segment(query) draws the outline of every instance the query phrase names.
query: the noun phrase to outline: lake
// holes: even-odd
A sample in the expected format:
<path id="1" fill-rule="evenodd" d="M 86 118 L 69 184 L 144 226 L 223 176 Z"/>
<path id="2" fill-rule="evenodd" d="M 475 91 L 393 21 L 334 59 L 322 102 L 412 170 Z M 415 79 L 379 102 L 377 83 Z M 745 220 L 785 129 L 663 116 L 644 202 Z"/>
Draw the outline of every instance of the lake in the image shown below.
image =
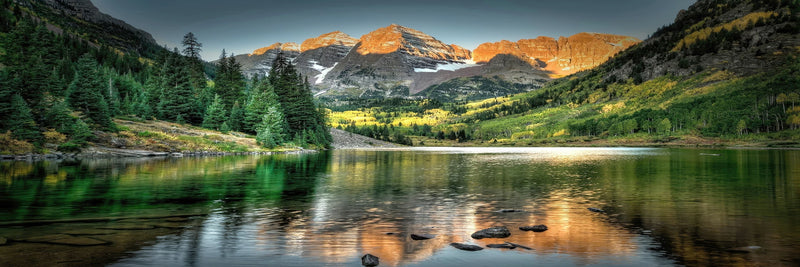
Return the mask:
<path id="1" fill-rule="evenodd" d="M 187 158 L 86 160 L 63 162 L 0 162 L 0 245 L 0 266 L 64 265 L 157 266 L 361 266 L 361 256 L 368 253 L 380 257 L 380 266 L 696 266 L 719 265 L 800 266 L 800 150 L 731 150 L 631 148 L 412 148 L 392 150 L 342 150 L 305 154 Z M 495 226 L 506 226 L 512 234 L 507 238 L 472 239 L 472 232 Z M 449 245 L 455 241 L 486 247 L 477 252 L 461 251 Z M 505 241 L 527 246 L 530 250 L 485 248 Z M 518 227 L 545 224 L 545 232 L 525 232 Z M 430 240 L 411 240 L 410 234 L 435 235 Z"/>

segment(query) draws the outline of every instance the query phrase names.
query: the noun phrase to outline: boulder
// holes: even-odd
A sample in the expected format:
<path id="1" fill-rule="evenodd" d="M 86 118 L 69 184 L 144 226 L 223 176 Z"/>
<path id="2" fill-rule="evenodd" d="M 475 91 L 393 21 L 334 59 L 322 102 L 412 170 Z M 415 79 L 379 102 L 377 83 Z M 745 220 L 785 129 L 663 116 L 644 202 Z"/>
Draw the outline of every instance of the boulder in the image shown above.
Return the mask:
<path id="1" fill-rule="evenodd" d="M 435 237 L 435 235 L 425 234 L 411 234 L 410 237 L 414 240 L 424 240 L 431 239 Z"/>
<path id="2" fill-rule="evenodd" d="M 365 254 L 365 255 L 361 257 L 363 267 L 364 266 L 378 266 L 379 264 L 379 257 L 369 254 Z"/>
<path id="3" fill-rule="evenodd" d="M 510 236 L 511 234 L 509 230 L 504 226 L 499 226 L 501 227 L 493 227 L 481 230 L 476 232 L 471 235 L 471 237 L 475 239 L 490 238 L 505 238 Z"/>
<path id="4" fill-rule="evenodd" d="M 548 230 L 547 226 L 542 224 L 543 225 L 525 226 L 519 227 L 519 229 L 524 231 L 543 232 L 547 230 Z"/>
<path id="5" fill-rule="evenodd" d="M 466 244 L 460 243 L 451 243 L 450 245 L 458 249 L 468 251 L 476 251 L 483 250 L 483 248 L 479 246 L 475 245 Z"/>

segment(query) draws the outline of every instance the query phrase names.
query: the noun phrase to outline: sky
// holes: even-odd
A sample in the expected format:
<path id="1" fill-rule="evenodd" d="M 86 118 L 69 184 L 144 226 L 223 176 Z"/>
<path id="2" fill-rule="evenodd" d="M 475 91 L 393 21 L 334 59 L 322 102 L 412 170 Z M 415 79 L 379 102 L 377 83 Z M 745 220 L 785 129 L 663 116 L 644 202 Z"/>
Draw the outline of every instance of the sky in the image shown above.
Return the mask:
<path id="1" fill-rule="evenodd" d="M 152 34 L 158 43 L 169 48 L 180 46 L 181 38 L 191 31 L 203 45 L 202 58 L 209 61 L 219 58 L 223 49 L 230 53 L 245 54 L 277 42 L 295 42 L 299 44 L 306 39 L 339 30 L 355 38 L 394 23 L 421 31 L 449 44 L 456 44 L 473 51 L 480 43 L 535 38 L 539 36 L 568 36 L 581 32 L 592 32 L 625 35 L 645 39 L 659 27 L 672 23 L 679 10 L 688 8 L 696 0 L 568 0 L 552 1 L 530 0 L 404 0 L 400 1 L 366 0 L 265 0 L 91 0 L 102 12 L 113 16 Z"/>

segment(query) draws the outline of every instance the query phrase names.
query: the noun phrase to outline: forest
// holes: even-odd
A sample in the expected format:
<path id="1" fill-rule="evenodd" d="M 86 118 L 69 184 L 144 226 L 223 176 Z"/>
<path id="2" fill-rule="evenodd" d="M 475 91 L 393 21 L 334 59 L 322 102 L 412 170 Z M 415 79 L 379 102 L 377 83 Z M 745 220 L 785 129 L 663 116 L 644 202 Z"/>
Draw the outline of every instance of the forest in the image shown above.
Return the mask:
<path id="1" fill-rule="evenodd" d="M 199 56 L 203 44 L 190 32 L 183 37 L 182 50 L 161 48 L 148 50 L 144 53 L 108 46 L 99 41 L 89 42 L 76 33 L 66 30 L 59 34 L 51 30 L 53 18 L 37 17 L 32 8 L 21 6 L 10 0 L 3 0 L 0 10 L 0 104 L 0 117 L 11 118 L 0 121 L 0 143 L 4 154 L 43 153 L 50 151 L 78 152 L 96 137 L 96 132 L 116 132 L 120 130 L 114 123 L 115 117 L 136 120 L 160 120 L 203 127 L 224 132 L 234 131 L 255 137 L 259 144 L 268 148 L 280 146 L 329 147 L 331 139 L 326 123 L 326 111 L 312 98 L 310 85 L 285 58 L 279 57 L 275 62 L 268 78 L 260 77 L 246 78 L 234 58 L 223 51 L 218 64 L 210 72 Z"/>

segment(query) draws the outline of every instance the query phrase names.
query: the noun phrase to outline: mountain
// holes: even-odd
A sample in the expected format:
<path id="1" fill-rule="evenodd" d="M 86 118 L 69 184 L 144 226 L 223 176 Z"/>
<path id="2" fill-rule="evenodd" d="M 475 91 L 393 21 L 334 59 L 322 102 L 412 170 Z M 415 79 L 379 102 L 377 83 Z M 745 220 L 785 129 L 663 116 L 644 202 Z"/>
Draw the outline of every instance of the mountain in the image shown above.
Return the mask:
<path id="1" fill-rule="evenodd" d="M 540 87 L 551 78 L 570 74 L 597 66 L 615 54 L 639 42 L 636 38 L 608 34 L 580 33 L 573 36 L 556 39 L 545 37 L 515 42 L 505 41 L 481 44 L 474 52 L 454 44 L 447 44 L 418 30 L 393 24 L 368 33 L 357 39 L 337 31 L 304 41 L 298 50 L 296 45 L 287 46 L 280 43 L 256 50 L 253 54 L 236 56 L 247 75 L 266 74 L 277 53 L 283 53 L 295 63 L 299 70 L 318 90 L 320 96 L 333 99 L 425 96 L 445 101 L 471 99 L 530 91 Z M 432 87 L 449 81 L 453 81 L 442 86 Z"/>
<path id="2" fill-rule="evenodd" d="M 619 143 L 634 142 L 649 144 L 672 142 L 693 145 L 708 145 L 729 140 L 759 141 L 767 145 L 796 145 L 799 135 L 796 129 L 800 129 L 800 93 L 797 86 L 800 82 L 800 1 L 745 0 L 699 0 L 689 8 L 680 12 L 672 24 L 659 29 L 648 39 L 631 47 L 592 69 L 555 80 L 538 90 L 477 105 L 450 121 L 450 125 L 439 123 L 442 129 L 455 128 L 462 130 L 468 124 L 467 135 L 484 140 L 498 140 L 502 143 L 523 145 L 541 142 L 585 142 L 597 139 L 609 139 Z M 500 50 L 522 53 L 518 43 L 504 42 L 493 46 Z M 481 56 L 483 52 L 476 49 L 473 55 Z"/>
<path id="3" fill-rule="evenodd" d="M 17 4 L 23 7 L 33 16 L 46 21 L 49 29 L 58 33 L 66 32 L 96 45 L 104 45 L 128 52 L 133 52 L 150 58 L 159 51 L 163 50 L 149 33 L 134 27 L 123 21 L 103 13 L 88 0 L 17 0 Z"/>
<path id="4" fill-rule="evenodd" d="M 533 66 L 540 68 L 554 75 L 562 76 L 593 68 L 606 61 L 616 54 L 642 41 L 636 38 L 617 35 L 593 33 L 579 33 L 569 37 L 561 37 L 557 40 L 550 37 L 540 37 L 533 39 L 526 39 L 515 42 L 505 41 L 481 44 L 473 51 L 473 60 L 479 63 L 488 62 L 498 55 L 502 54 L 515 56 L 528 62 Z"/>

